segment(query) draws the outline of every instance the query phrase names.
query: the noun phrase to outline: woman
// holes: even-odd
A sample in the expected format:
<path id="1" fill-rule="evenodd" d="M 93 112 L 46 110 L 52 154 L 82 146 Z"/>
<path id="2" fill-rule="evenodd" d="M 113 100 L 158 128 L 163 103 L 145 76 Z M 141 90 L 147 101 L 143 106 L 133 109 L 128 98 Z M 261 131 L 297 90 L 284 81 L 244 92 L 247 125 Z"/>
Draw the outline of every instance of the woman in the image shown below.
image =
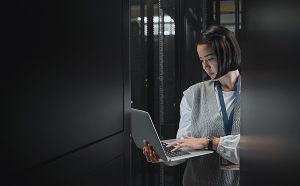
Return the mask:
<path id="1" fill-rule="evenodd" d="M 203 34 L 201 38 L 197 42 L 197 52 L 200 60 L 205 71 L 211 79 L 194 85 L 184 91 L 180 106 L 180 122 L 176 138 L 179 140 L 169 145 L 175 147 L 173 150 L 183 147 L 187 147 L 193 149 L 203 149 L 207 148 L 215 151 L 215 153 L 188 159 L 183 179 L 183 186 L 222 185 L 231 185 L 229 186 L 239 185 L 239 172 L 236 165 L 239 164 L 238 146 L 240 138 L 240 78 L 238 69 L 241 62 L 241 54 L 239 45 L 232 32 L 222 26 L 210 26 Z M 146 157 L 148 162 L 157 163 L 162 161 L 153 150 L 150 144 L 145 139 L 144 144 L 143 153 Z M 175 163 L 177 164 L 182 163 L 182 161 Z M 171 165 L 166 162 L 167 165 Z"/>

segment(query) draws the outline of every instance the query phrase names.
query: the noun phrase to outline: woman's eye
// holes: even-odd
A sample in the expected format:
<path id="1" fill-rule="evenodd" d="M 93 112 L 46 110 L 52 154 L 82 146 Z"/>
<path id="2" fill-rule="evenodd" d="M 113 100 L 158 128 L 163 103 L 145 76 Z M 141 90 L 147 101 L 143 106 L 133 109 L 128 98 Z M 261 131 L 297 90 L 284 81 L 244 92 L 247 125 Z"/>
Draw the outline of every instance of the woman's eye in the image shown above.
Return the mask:
<path id="1" fill-rule="evenodd" d="M 208 61 L 210 61 L 214 60 L 214 58 L 209 58 Z"/>

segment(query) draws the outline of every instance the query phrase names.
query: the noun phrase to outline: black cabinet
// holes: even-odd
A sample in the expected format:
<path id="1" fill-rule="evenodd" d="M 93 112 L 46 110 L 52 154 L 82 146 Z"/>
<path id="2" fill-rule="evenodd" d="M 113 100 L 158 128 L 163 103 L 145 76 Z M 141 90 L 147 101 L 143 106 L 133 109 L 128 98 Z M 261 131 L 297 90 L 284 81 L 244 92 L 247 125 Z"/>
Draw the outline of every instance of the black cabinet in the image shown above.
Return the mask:
<path id="1" fill-rule="evenodd" d="M 22 1 L 6 2 L 3 22 L 5 53 L 2 57 L 1 79 L 3 91 L 1 103 L 3 110 L 1 118 L 1 140 L 4 144 L 1 162 L 4 180 L 12 184 L 45 185 L 97 185 L 98 181 L 110 181 L 109 171 L 114 172 L 123 179 L 113 180 L 110 185 L 125 185 L 129 184 L 129 125 L 127 111 L 130 107 L 129 68 L 128 31 L 129 27 L 128 2 L 122 0 L 101 2 L 93 0 L 67 1 Z"/>

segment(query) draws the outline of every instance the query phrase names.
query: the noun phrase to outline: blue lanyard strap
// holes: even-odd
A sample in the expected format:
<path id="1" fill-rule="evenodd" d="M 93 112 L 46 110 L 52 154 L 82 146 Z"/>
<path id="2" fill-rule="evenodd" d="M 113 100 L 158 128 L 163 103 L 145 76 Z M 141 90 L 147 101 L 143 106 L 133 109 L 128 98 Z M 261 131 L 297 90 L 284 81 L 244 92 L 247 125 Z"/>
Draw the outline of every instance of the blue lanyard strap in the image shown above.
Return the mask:
<path id="1" fill-rule="evenodd" d="M 222 113 L 224 126 L 225 134 L 226 135 L 230 135 L 232 130 L 233 120 L 234 108 L 231 112 L 229 116 L 229 119 L 226 110 L 224 99 L 222 91 L 222 89 L 220 81 L 217 81 L 217 87 L 220 104 Z M 240 90 L 241 83 L 240 82 L 240 76 L 238 76 L 237 79 L 237 86 L 236 90 L 234 94 L 234 104 L 235 104 L 238 98 Z"/>

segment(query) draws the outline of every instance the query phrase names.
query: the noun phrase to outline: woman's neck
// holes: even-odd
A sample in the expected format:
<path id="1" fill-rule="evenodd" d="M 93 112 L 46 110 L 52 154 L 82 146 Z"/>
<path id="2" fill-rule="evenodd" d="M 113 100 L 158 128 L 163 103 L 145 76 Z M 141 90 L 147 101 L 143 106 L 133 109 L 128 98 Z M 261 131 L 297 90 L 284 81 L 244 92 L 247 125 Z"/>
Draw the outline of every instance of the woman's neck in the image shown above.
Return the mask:
<path id="1" fill-rule="evenodd" d="M 224 91 L 234 91 L 236 88 L 237 77 L 239 76 L 239 71 L 237 70 L 233 71 L 231 71 L 226 74 L 220 78 L 219 79 L 220 83 L 221 82 L 223 92 Z"/>

